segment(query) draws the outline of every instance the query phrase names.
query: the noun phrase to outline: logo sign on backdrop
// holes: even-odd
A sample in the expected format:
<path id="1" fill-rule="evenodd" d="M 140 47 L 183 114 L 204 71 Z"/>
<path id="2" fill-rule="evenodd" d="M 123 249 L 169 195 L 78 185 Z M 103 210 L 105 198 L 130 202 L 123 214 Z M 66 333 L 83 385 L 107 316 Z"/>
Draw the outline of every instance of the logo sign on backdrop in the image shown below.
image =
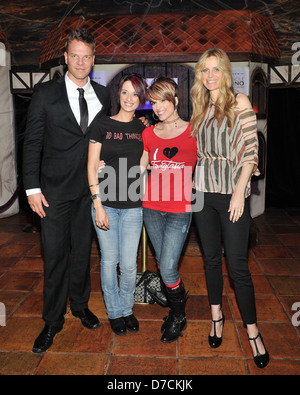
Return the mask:
<path id="1" fill-rule="evenodd" d="M 232 68 L 233 86 L 236 93 L 243 93 L 247 95 L 248 97 L 249 93 L 249 67 L 234 67 Z"/>

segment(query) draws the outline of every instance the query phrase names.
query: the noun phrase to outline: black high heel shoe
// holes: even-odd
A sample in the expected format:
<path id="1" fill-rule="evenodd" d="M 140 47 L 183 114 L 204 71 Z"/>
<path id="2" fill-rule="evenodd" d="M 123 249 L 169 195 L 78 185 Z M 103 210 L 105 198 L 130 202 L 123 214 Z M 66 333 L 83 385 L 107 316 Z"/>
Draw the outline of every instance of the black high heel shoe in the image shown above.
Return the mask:
<path id="1" fill-rule="evenodd" d="M 222 336 L 221 337 L 217 337 L 216 334 L 216 323 L 223 321 L 222 328 L 222 334 L 223 336 L 223 330 L 225 322 L 225 317 L 222 313 L 222 318 L 218 320 L 212 320 L 212 321 L 214 324 L 214 334 L 213 336 L 209 335 L 208 340 L 209 340 L 209 344 L 211 348 L 217 348 L 221 345 L 222 341 Z"/>
<path id="2" fill-rule="evenodd" d="M 269 355 L 267 351 L 263 341 L 262 337 L 259 332 L 258 335 L 254 338 L 249 338 L 248 337 L 249 341 L 253 341 L 256 349 L 257 354 L 254 358 L 255 364 L 256 362 L 257 367 L 261 368 L 265 368 L 268 365 L 269 361 Z M 263 354 L 260 353 L 258 349 L 258 347 L 256 341 L 259 337 L 260 338 L 265 349 L 265 353 Z"/>

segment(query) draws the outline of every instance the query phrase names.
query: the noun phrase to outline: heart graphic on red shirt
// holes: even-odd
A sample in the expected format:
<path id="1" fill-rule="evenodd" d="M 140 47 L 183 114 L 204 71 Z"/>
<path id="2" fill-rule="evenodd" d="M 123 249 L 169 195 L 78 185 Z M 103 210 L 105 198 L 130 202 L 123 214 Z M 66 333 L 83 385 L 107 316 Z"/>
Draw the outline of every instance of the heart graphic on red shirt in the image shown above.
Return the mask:
<path id="1" fill-rule="evenodd" d="M 178 148 L 176 147 L 170 148 L 168 147 L 163 150 L 163 154 L 169 159 L 170 159 L 176 155 L 178 151 Z"/>

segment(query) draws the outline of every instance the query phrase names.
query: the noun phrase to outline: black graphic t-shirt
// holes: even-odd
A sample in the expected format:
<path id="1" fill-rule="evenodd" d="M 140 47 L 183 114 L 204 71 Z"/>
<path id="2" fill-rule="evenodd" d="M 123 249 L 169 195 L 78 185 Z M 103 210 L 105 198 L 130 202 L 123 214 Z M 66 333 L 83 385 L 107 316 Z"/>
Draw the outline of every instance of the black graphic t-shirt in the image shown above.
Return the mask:
<path id="1" fill-rule="evenodd" d="M 130 122 L 123 122 L 117 121 L 108 117 L 101 117 L 94 122 L 90 135 L 90 139 L 102 143 L 100 159 L 105 161 L 105 168 L 99 173 L 100 189 L 102 196 L 102 204 L 115 208 L 122 209 L 140 207 L 142 195 L 140 171 L 140 159 L 143 149 L 142 133 L 146 126 L 139 120 L 135 118 Z"/>

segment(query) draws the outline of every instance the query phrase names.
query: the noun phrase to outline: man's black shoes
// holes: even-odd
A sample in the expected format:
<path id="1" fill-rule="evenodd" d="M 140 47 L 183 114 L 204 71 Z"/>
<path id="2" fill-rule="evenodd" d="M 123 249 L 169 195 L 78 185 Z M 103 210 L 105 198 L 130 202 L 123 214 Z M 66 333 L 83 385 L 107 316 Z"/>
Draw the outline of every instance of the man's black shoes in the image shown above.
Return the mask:
<path id="1" fill-rule="evenodd" d="M 39 335 L 35 341 L 32 351 L 35 353 L 42 353 L 49 349 L 53 343 L 53 338 L 54 340 L 55 335 L 61 331 L 63 327 L 61 326 L 59 327 L 46 324 L 42 331 Z M 81 321 L 84 326 L 89 329 L 95 329 L 101 325 L 97 317 L 87 308 L 76 312 L 72 312 L 73 316 L 78 317 Z"/>
<path id="2" fill-rule="evenodd" d="M 35 353 L 41 353 L 46 351 L 53 343 L 54 336 L 62 330 L 62 327 L 58 327 L 46 325 L 42 331 L 35 341 L 32 351 Z"/>
<path id="3" fill-rule="evenodd" d="M 72 311 L 73 316 L 78 317 L 81 321 L 84 327 L 88 328 L 89 329 L 95 329 L 99 327 L 101 325 L 97 317 L 87 308 L 79 311 Z"/>

